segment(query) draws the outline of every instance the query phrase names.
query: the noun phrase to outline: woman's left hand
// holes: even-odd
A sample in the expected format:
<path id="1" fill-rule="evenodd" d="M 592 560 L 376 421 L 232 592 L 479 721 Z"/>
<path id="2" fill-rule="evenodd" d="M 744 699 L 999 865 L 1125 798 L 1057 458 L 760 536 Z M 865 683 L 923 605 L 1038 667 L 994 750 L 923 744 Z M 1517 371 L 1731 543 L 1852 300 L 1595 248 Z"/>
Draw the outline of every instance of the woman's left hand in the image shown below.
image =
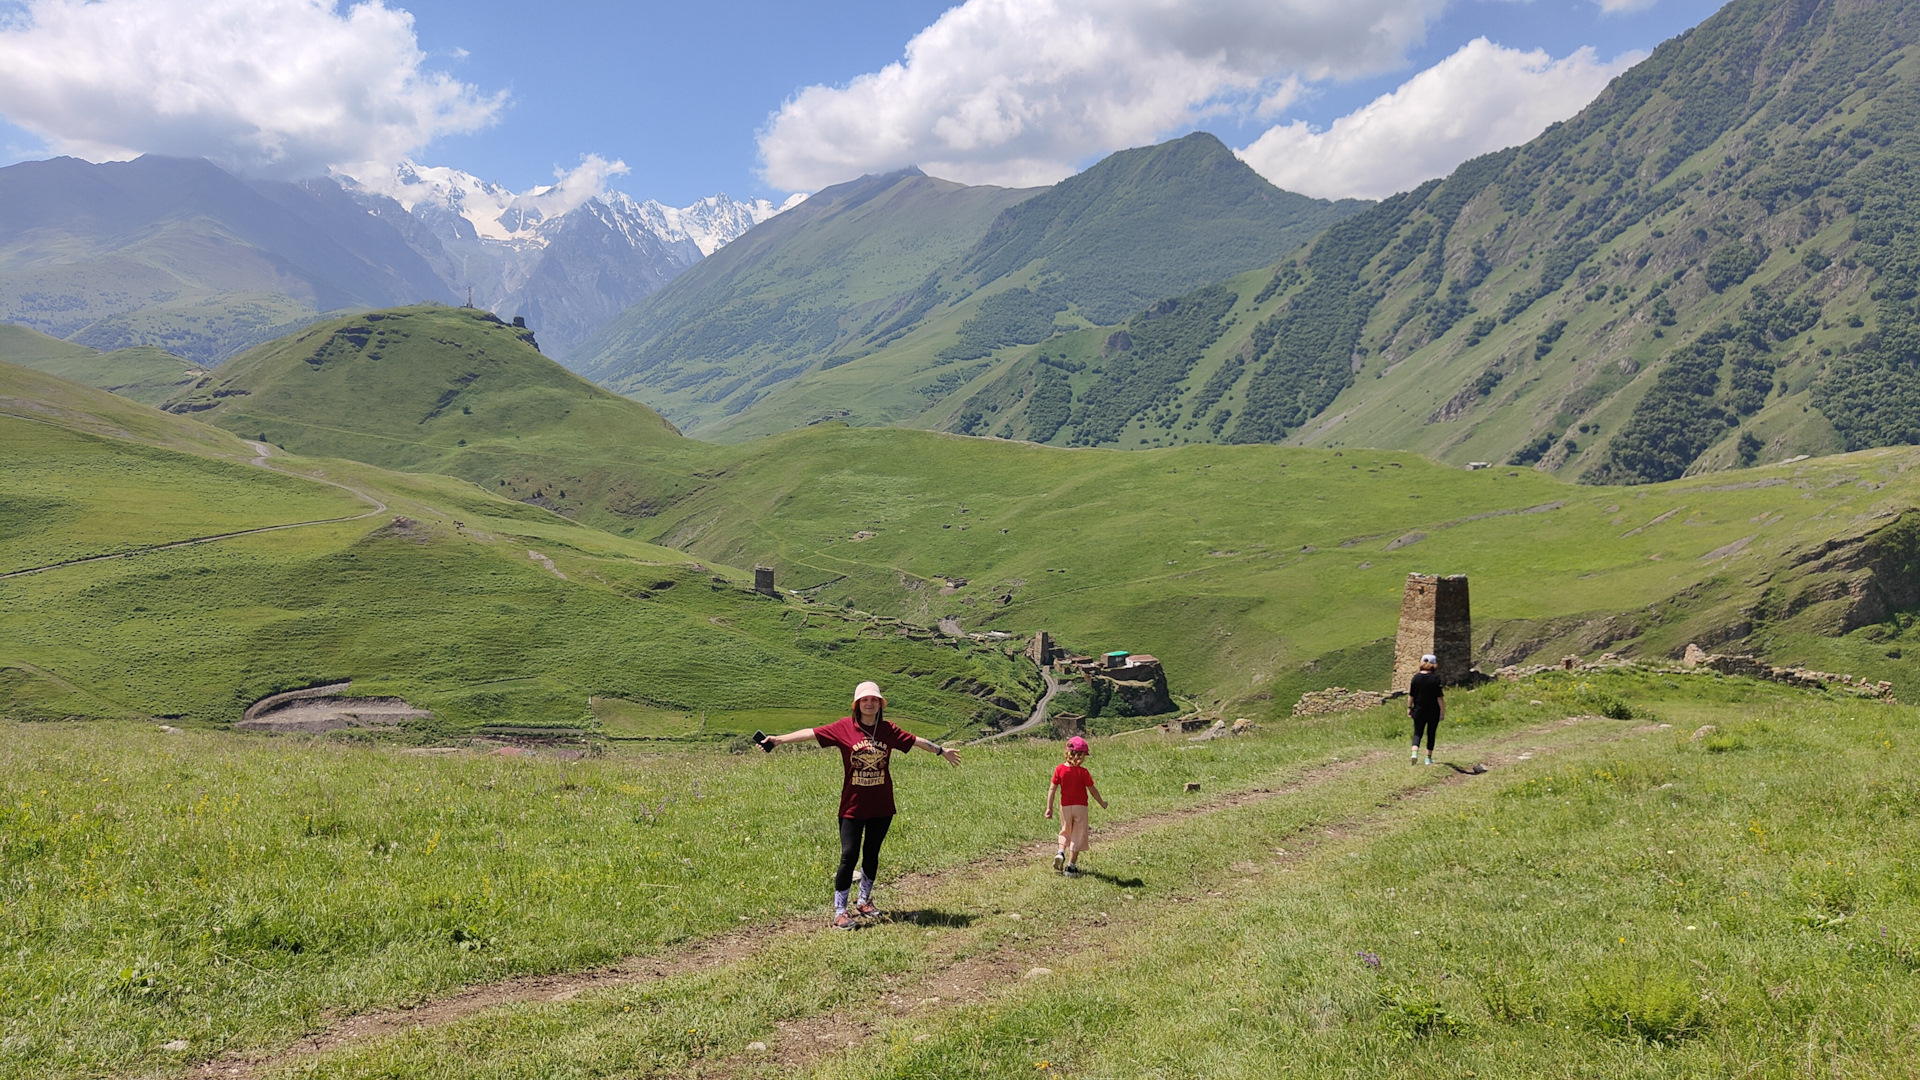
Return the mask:
<path id="1" fill-rule="evenodd" d="M 960 762 L 960 753 L 957 749 L 949 747 L 943 750 L 940 756 L 950 764 L 957 767 Z"/>

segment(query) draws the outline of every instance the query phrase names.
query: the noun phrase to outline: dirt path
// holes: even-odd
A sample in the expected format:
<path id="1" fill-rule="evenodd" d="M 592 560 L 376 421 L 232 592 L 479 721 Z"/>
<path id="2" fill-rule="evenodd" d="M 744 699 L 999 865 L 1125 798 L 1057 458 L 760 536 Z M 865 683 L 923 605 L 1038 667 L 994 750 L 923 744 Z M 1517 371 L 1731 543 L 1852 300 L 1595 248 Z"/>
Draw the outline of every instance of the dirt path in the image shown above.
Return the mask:
<path id="1" fill-rule="evenodd" d="M 363 491 L 335 481 L 274 468 L 268 461 L 270 450 L 266 443 L 249 442 L 259 455 L 251 460 L 250 464 L 285 475 L 297 477 L 340 489 L 373 504 L 373 509 L 357 515 L 314 520 L 247 529 L 148 546 L 115 553 L 78 558 L 0 574 L 0 580 L 33 574 L 66 567 L 120 558 L 125 558 L 239 537 L 318 525 L 348 522 L 369 518 L 387 512 L 388 505 Z"/>
<path id="2" fill-rule="evenodd" d="M 1012 728 L 972 741 L 964 745 L 970 745 L 987 742 L 1022 733 L 1037 728 L 1046 721 L 1048 707 L 1051 701 L 1062 688 L 1049 667 L 1042 666 L 1040 670 L 1046 687 L 1045 691 L 1028 720 Z"/>
<path id="3" fill-rule="evenodd" d="M 518 977 L 473 987 L 415 1007 L 342 1018 L 276 1052 L 230 1055 L 201 1064 L 188 1072 L 194 1080 L 253 1080 L 292 1063 L 364 1041 L 449 1024 L 486 1009 L 513 1004 L 567 1001 L 587 991 L 641 984 L 739 962 L 781 940 L 825 931 L 824 920 L 811 915 L 792 917 L 775 926 L 749 927 L 659 956 L 629 958 L 611 966 L 580 972 Z M 893 1007 L 917 1001 L 919 1011 L 964 1005 L 999 986 L 1016 981 L 1061 949 L 1033 940 L 939 961 L 931 968 L 890 989 Z M 1183 821 L 1301 793 L 1397 755 L 1397 751 L 1379 750 L 1310 768 L 1286 785 L 1254 788 L 1214 798 L 1202 804 L 1150 814 L 1101 827 L 1101 842 L 1110 843 Z M 1395 821 L 1390 809 L 1469 780 L 1479 772 L 1456 765 L 1429 783 L 1388 792 L 1372 812 L 1331 823 L 1315 823 L 1270 864 L 1301 861 L 1320 846 L 1377 831 Z M 1645 724 L 1558 746 L 1532 745 L 1532 740 L 1601 718 L 1575 716 L 1454 748 L 1453 753 L 1490 769 L 1657 730 Z M 1040 861 L 1053 845 L 1042 841 L 938 872 L 907 875 L 889 884 L 888 894 L 896 911 L 912 911 L 948 886 L 977 878 L 986 871 Z M 822 1054 L 859 1044 L 871 1031 L 870 1017 L 834 1015 L 783 1024 L 775 1054 L 782 1065 L 802 1065 Z M 748 1059 L 732 1057 L 704 1063 L 701 1074 L 716 1066 L 722 1076 Z M 1112 921 L 1146 923 L 1152 909 L 1142 907 L 1135 916 Z"/>

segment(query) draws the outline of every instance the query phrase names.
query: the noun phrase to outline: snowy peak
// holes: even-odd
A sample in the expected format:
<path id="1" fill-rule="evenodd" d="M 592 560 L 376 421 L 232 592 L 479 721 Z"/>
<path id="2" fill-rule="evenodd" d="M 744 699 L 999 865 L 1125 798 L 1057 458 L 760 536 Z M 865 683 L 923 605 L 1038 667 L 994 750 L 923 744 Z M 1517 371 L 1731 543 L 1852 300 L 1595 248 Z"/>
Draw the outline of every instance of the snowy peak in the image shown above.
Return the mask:
<path id="1" fill-rule="evenodd" d="M 806 198 L 805 193 L 796 193 L 777 206 L 765 198 L 739 203 L 723 193 L 701 199 L 686 207 L 678 208 L 667 207 L 653 200 L 633 204 L 637 211 L 647 217 L 659 236 L 690 240 L 699 248 L 703 257 L 710 255 L 754 226 L 798 204 Z"/>
<path id="2" fill-rule="evenodd" d="M 654 200 L 639 201 L 606 187 L 607 180 L 628 170 L 624 164 L 589 155 L 579 167 L 558 177 L 555 183 L 517 192 L 456 169 L 403 161 L 393 167 L 373 164 L 335 170 L 335 179 L 354 193 L 391 199 L 447 240 L 476 239 L 518 247 L 544 247 L 563 216 L 590 204 L 600 204 L 598 215 L 635 240 L 634 229 L 643 229 L 668 247 L 690 240 L 704 258 L 759 223 L 804 200 L 805 194 L 795 194 L 778 206 L 766 199 L 738 202 L 723 193 L 703 198 L 686 207 L 668 207 Z"/>

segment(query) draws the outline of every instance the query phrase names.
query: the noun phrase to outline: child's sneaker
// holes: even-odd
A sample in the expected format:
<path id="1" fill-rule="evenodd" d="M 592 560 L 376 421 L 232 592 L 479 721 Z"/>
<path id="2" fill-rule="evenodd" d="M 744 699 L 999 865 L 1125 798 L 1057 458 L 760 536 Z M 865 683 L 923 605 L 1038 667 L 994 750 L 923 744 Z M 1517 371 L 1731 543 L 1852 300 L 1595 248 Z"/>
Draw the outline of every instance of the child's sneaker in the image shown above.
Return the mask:
<path id="1" fill-rule="evenodd" d="M 1064 851 L 1058 851 L 1055 856 L 1053 862 L 1053 868 L 1058 872 L 1062 872 L 1065 865 L 1065 855 Z"/>
<path id="2" fill-rule="evenodd" d="M 857 924 L 852 916 L 844 909 L 835 914 L 832 925 L 835 930 L 856 930 Z"/>
<path id="3" fill-rule="evenodd" d="M 1068 864 L 1064 869 L 1064 874 L 1069 877 L 1078 877 L 1083 873 L 1077 864 Z"/>

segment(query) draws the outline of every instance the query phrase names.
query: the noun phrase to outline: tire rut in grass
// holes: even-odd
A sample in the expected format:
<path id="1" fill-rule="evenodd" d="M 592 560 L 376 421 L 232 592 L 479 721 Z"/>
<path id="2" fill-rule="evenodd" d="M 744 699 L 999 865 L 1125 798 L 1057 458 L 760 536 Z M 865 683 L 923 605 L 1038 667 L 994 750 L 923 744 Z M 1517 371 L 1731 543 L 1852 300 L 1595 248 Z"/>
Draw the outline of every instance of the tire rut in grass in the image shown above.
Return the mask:
<path id="1" fill-rule="evenodd" d="M 255 1080 L 297 1062 L 371 1040 L 447 1025 L 497 1006 L 569 1001 L 585 992 L 654 983 L 743 961 L 774 943 L 828 929 L 818 916 L 796 916 L 772 927 L 747 928 L 657 956 L 637 957 L 585 972 L 521 976 L 477 986 L 413 1007 L 343 1017 L 277 1051 L 227 1054 L 189 1069 L 192 1080 Z M 855 1048 L 887 1019 L 975 1003 L 1028 976 L 1032 969 L 1067 962 L 1037 942 L 973 949 L 971 936 L 962 934 L 940 943 L 928 969 L 887 995 L 904 1003 L 904 1010 L 803 1018 L 786 1022 L 792 1038 L 780 1038 L 764 1053 L 742 1053 L 698 1061 L 701 1075 L 724 1076 L 750 1064 L 778 1061 L 783 1066 L 801 1067 L 827 1053 Z M 1396 751 L 1381 750 L 1309 768 L 1290 783 L 1223 795 L 1189 807 L 1143 815 L 1101 829 L 1101 843 L 1110 844 L 1177 823 L 1298 794 L 1394 756 Z M 1054 846 L 1049 840 L 937 872 L 902 876 L 888 888 L 898 912 L 886 922 L 936 926 L 945 918 L 938 908 L 920 908 L 945 888 L 999 870 L 1032 864 Z M 1436 775 L 1432 782 L 1387 792 L 1371 812 L 1337 821 L 1302 824 L 1285 855 L 1262 864 L 1262 870 L 1300 862 L 1326 843 L 1346 840 L 1388 826 L 1383 810 L 1468 781 L 1478 774 L 1456 770 Z M 1458 747 L 1459 755 L 1491 754 L 1482 760 L 1493 770 L 1518 762 L 1519 744 L 1603 717 L 1574 716 Z M 1609 732 L 1569 745 L 1524 747 L 1535 757 L 1656 730 L 1644 725 Z M 1152 904 L 1139 916 L 1108 917 L 1074 929 L 1100 929 L 1103 935 L 1149 923 Z M 1167 904 L 1224 899 L 1227 893 L 1196 882 L 1199 893 L 1175 894 Z"/>

